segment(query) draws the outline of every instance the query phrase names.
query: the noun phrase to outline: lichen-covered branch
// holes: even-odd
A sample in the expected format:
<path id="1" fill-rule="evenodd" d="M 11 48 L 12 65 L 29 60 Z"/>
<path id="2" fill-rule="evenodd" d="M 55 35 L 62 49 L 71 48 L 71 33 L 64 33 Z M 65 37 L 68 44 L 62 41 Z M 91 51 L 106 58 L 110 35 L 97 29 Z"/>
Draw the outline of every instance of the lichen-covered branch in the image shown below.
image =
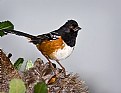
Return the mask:
<path id="1" fill-rule="evenodd" d="M 25 83 L 23 83 L 26 87 L 26 93 L 34 93 L 34 91 L 42 91 L 44 91 L 40 93 L 89 93 L 88 91 L 88 87 L 86 86 L 84 81 L 80 79 L 79 75 L 77 74 L 70 73 L 66 75 L 65 75 L 63 71 L 54 64 L 53 63 L 54 68 L 51 68 L 51 67 L 48 62 L 45 63 L 39 58 L 34 62 L 33 67 L 30 68 L 25 70 L 26 71 L 18 71 L 18 70 L 14 68 L 14 66 L 11 62 L 10 60 L 2 50 L 1 48 L 0 50 L 0 92 L 8 93 L 10 87 L 9 85 L 10 81 L 17 78 L 22 80 Z M 41 89 L 40 90 L 36 90 L 40 87 L 41 87 Z M 38 85 L 39 87 L 37 87 Z M 36 92 L 38 93 L 40 92 Z"/>

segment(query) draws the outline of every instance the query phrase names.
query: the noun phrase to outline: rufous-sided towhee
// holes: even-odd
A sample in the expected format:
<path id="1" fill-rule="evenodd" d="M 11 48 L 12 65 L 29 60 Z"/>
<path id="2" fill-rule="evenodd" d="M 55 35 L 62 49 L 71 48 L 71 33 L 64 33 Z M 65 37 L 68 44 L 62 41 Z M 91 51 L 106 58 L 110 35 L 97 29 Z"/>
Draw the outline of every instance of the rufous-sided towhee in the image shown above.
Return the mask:
<path id="1" fill-rule="evenodd" d="M 36 45 L 37 49 L 45 56 L 51 65 L 52 65 L 50 59 L 53 60 L 54 60 L 61 66 L 64 71 L 66 69 L 61 65 L 59 61 L 68 57 L 72 52 L 74 48 L 76 42 L 76 38 L 79 30 L 81 29 L 78 25 L 78 23 L 74 20 L 68 20 L 65 24 L 58 29 L 48 33 L 36 36 L 32 35 L 22 32 L 14 30 L 5 30 L 4 28 L 4 32 L 7 33 L 15 34 L 21 36 L 23 36 L 29 38 L 30 42 Z"/>

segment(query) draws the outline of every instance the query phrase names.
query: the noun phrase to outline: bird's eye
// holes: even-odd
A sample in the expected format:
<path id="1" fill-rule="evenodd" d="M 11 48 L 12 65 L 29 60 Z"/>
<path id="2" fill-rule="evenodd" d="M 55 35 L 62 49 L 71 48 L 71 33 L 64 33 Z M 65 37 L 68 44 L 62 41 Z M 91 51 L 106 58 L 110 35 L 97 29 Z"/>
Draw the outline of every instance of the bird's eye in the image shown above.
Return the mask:
<path id="1" fill-rule="evenodd" d="M 72 26 L 69 26 L 70 29 L 74 29 L 74 26 L 70 25 Z"/>

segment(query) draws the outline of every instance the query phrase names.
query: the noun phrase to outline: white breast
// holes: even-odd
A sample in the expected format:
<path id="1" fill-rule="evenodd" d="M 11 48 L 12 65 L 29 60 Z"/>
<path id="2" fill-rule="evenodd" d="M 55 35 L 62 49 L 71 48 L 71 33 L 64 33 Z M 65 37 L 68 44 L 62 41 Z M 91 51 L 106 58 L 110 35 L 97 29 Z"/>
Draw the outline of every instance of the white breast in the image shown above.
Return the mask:
<path id="1" fill-rule="evenodd" d="M 65 42 L 64 45 L 64 47 L 63 48 L 58 50 L 53 53 L 55 57 L 54 60 L 62 60 L 70 56 L 70 55 L 74 49 L 74 47 L 72 47 L 68 46 Z"/>

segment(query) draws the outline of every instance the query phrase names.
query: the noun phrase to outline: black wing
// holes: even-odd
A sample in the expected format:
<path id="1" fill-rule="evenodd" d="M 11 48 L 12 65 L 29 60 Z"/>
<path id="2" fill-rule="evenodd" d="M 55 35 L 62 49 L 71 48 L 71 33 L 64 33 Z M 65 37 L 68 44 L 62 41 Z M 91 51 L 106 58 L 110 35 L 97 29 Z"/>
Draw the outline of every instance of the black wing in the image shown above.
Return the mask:
<path id="1" fill-rule="evenodd" d="M 59 37 L 58 33 L 54 32 L 51 32 L 49 33 L 36 36 L 36 39 L 31 39 L 33 40 L 29 41 L 35 44 L 39 44 L 43 42 L 45 40 L 55 40 L 59 38 Z"/>

